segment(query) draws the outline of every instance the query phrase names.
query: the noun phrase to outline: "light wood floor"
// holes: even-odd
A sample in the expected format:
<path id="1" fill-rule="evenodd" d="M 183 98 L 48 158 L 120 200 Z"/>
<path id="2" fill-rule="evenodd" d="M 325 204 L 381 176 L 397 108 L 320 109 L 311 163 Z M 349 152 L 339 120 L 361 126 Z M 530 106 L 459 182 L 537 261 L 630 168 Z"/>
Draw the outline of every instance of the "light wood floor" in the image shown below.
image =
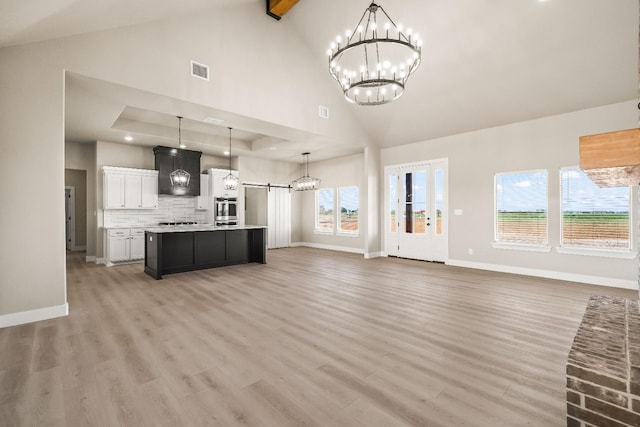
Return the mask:
<path id="1" fill-rule="evenodd" d="M 143 274 L 141 264 L 108 268 L 82 262 L 84 253 L 68 257 L 68 317 L 0 330 L 0 426 L 60 425 L 142 425 L 381 426 L 417 425 L 440 426 L 565 426 L 565 360 L 589 295 L 596 293 L 637 297 L 635 292 L 390 258 L 365 260 L 358 255 L 305 248 L 270 250 L 268 265 L 251 264 L 168 276 L 158 282 Z"/>

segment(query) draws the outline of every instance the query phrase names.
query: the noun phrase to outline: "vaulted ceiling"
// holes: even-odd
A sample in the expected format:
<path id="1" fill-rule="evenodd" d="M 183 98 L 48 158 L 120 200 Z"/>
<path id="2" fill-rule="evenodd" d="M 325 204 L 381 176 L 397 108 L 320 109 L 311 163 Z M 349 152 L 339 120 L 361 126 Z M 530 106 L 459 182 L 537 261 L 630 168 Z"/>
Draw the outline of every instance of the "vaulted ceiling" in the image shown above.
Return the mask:
<path id="1" fill-rule="evenodd" d="M 378 146 L 387 147 L 634 99 L 638 98 L 638 0 L 389 0 L 381 3 L 395 21 L 412 26 L 424 40 L 422 64 L 409 81 L 405 95 L 394 103 L 375 107 L 349 106 L 355 120 Z M 33 0 L 8 0 L 0 2 L 0 47 L 28 43 L 163 19 L 180 14 L 188 15 L 241 4 L 265 10 L 265 0 L 183 0 L 179 2 L 159 2 L 155 0 L 50 0 L 45 2 Z M 325 51 L 335 35 L 355 26 L 369 0 L 300 0 L 279 22 L 292 31 L 291 36 L 301 38 L 318 60 L 318 67 L 326 67 Z M 284 144 L 305 138 L 269 124 L 251 123 L 251 118 L 245 118 L 247 130 L 239 129 L 238 140 L 246 144 Z M 105 122 L 87 123 L 79 106 L 67 121 L 67 132 L 80 140 L 88 138 L 105 139 L 114 131 L 113 120 L 105 130 Z M 119 125 L 145 118 L 149 123 L 137 123 L 139 128 L 160 119 L 130 109 Z M 316 136 L 310 137 L 319 146 L 327 146 L 326 157 L 348 154 L 356 148 L 339 150 Z M 266 150 L 263 156 L 286 159 L 299 150 L 288 151 Z M 95 89 L 78 80 L 78 96 Z M 173 117 L 165 117 L 164 128 L 170 127 Z M 343 97 L 336 82 L 334 97 Z"/>

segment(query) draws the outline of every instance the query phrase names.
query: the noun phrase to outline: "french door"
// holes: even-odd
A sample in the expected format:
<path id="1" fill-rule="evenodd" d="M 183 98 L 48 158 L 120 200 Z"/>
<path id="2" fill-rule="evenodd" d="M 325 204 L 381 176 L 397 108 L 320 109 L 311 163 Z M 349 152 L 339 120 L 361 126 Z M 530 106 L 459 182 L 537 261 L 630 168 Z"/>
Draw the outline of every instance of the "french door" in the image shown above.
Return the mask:
<path id="1" fill-rule="evenodd" d="M 448 256 L 448 235 L 447 159 L 385 167 L 385 230 L 385 248 L 387 255 L 422 260 L 444 262 Z"/>

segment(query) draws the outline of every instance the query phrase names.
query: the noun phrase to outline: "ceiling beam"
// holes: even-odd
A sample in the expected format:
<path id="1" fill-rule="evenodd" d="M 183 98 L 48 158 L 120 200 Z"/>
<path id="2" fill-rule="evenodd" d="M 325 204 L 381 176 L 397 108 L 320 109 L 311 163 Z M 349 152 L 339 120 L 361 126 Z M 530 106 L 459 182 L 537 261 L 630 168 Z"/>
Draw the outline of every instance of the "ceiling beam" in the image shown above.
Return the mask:
<path id="1" fill-rule="evenodd" d="M 609 187 L 638 185 L 640 181 L 640 129 L 636 128 L 627 130 L 584 136 L 579 137 L 580 167 L 586 175 L 600 187 Z"/>
<path id="2" fill-rule="evenodd" d="M 270 16 L 277 20 L 278 20 L 292 8 L 299 0 L 266 0 L 266 13 Z"/>

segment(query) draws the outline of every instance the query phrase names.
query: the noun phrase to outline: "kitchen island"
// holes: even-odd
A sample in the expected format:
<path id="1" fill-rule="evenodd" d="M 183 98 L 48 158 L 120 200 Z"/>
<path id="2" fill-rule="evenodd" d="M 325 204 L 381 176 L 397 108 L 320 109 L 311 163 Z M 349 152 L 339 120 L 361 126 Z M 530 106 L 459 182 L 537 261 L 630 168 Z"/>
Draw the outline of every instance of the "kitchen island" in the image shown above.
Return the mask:
<path id="1" fill-rule="evenodd" d="M 266 226 L 243 226 L 181 225 L 165 227 L 154 227 L 145 230 L 145 259 L 144 272 L 156 279 L 161 279 L 163 274 L 167 274 L 255 262 L 266 264 Z"/>

